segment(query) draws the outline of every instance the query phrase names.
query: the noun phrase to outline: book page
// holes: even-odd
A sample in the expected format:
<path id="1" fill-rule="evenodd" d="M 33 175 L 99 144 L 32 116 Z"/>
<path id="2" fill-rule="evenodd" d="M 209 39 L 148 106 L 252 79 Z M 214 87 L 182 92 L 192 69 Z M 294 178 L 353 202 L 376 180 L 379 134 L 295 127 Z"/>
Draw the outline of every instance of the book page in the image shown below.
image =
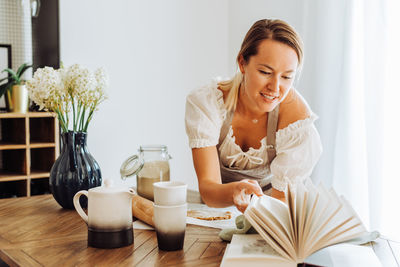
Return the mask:
<path id="1" fill-rule="evenodd" d="M 316 227 L 312 228 L 312 232 L 308 237 L 306 241 L 308 246 L 313 243 L 320 239 L 326 232 L 332 230 L 333 227 L 337 226 L 338 222 L 338 214 L 342 210 L 343 206 L 342 205 L 338 206 L 335 210 L 330 209 L 334 207 L 336 203 L 331 202 L 331 206 L 326 209 L 329 212 L 325 212 L 319 216 L 322 216 L 318 218 L 315 220 L 319 223 L 314 224 L 315 226 Z M 343 222 L 344 221 L 349 219 L 349 217 L 347 217 L 343 218 Z"/>
<path id="2" fill-rule="evenodd" d="M 295 246 L 294 239 L 293 231 L 290 219 L 289 209 L 287 205 L 281 201 L 272 197 L 264 195 L 257 200 L 254 204 L 255 209 L 260 210 L 261 214 L 262 213 L 272 221 L 275 228 L 279 228 L 289 239 L 293 247 Z"/>
<path id="3" fill-rule="evenodd" d="M 354 232 L 353 229 L 356 229 L 360 224 L 355 222 L 353 218 L 349 218 L 336 227 L 335 228 L 335 229 L 326 235 L 313 241 L 307 248 L 307 254 L 305 255 L 309 255 L 322 248 L 330 245 L 339 243 L 335 241 L 347 237 L 352 238 L 359 234 L 359 232 Z"/>
<path id="4" fill-rule="evenodd" d="M 305 187 L 302 183 L 298 183 L 296 193 L 296 212 L 297 216 L 296 221 L 297 219 L 298 235 L 298 242 L 297 247 L 298 253 L 297 253 L 299 258 L 304 258 L 304 251 L 305 243 L 303 239 L 304 228 L 306 215 L 307 207 L 308 192 L 307 192 Z"/>
<path id="5" fill-rule="evenodd" d="M 294 246 L 291 243 L 286 233 L 281 230 L 279 226 L 275 225 L 270 219 L 270 218 L 258 210 L 252 207 L 252 211 L 256 217 L 254 218 L 257 223 L 267 232 L 271 235 L 271 237 L 277 241 L 287 253 L 290 257 L 294 259 L 297 258 L 297 253 Z"/>
<path id="6" fill-rule="evenodd" d="M 347 200 L 345 197 L 341 196 L 340 199 L 344 206 L 351 211 L 352 215 L 360 222 L 362 223 L 362 222 L 359 216 L 356 211 L 355 211 L 351 205 Z M 362 226 L 365 232 L 367 231 L 365 227 L 364 226 L 363 224 Z"/>
<path id="7" fill-rule="evenodd" d="M 340 203 L 340 208 L 338 212 L 334 214 L 326 224 L 321 226 L 320 231 L 314 235 L 316 237 L 312 240 L 309 240 L 308 247 L 311 254 L 314 250 L 328 245 L 333 244 L 339 240 L 344 240 L 356 237 L 359 234 L 361 234 L 366 231 L 361 222 L 358 218 L 354 211 L 344 198 L 332 198 Z"/>
<path id="8" fill-rule="evenodd" d="M 231 241 L 230 246 L 231 246 L 226 256 L 230 258 L 247 258 L 251 257 L 256 258 L 261 258 L 272 259 L 283 260 L 282 256 L 278 253 L 258 234 L 248 234 L 242 235 L 238 234 L 234 234 Z"/>
<path id="9" fill-rule="evenodd" d="M 341 198 L 337 198 L 338 204 L 339 202 L 342 207 L 340 210 L 335 216 L 330 223 L 324 227 L 324 229 L 321 234 L 321 236 L 325 236 L 329 237 L 329 233 L 331 235 L 336 235 L 334 234 L 340 232 L 348 228 L 350 228 L 355 225 L 362 225 L 361 221 L 356 213 L 349 203 L 343 197 Z"/>
<path id="10" fill-rule="evenodd" d="M 296 267 L 297 265 L 295 262 L 286 260 L 275 251 L 261 236 L 257 234 L 252 234 L 240 235 L 234 234 L 231 243 L 227 247 L 223 259 L 221 263 L 221 267 L 242 267 L 248 265 L 252 267 L 256 267 L 260 266 L 265 267 L 271 266 L 278 267 Z"/>
<path id="11" fill-rule="evenodd" d="M 291 224 L 293 232 L 294 241 L 296 245 L 295 248 L 297 251 L 298 237 L 297 227 L 296 220 L 296 213 L 295 192 L 293 192 L 293 189 L 290 184 L 289 184 L 287 188 L 287 197 L 286 197 L 289 209 L 290 219 Z"/>
<path id="12" fill-rule="evenodd" d="M 302 240 L 303 245 L 308 238 L 310 231 L 312 222 L 315 221 L 314 216 L 316 212 L 316 207 L 319 200 L 319 194 L 316 187 L 312 183 L 310 179 L 306 179 L 305 186 L 308 192 L 307 204 L 306 211 L 305 222 Z"/>
<path id="13" fill-rule="evenodd" d="M 344 209 L 348 211 L 352 216 L 350 221 L 344 224 L 337 227 L 332 231 L 327 234 L 325 242 L 329 245 L 347 241 L 347 240 L 358 237 L 366 233 L 366 228 L 362 223 L 358 215 L 347 200 L 342 196 L 340 199 L 341 203 L 343 203 Z"/>
<path id="14" fill-rule="evenodd" d="M 330 267 L 340 267 L 344 266 L 349 267 L 358 267 L 362 266 L 375 267 L 380 267 L 382 266 L 379 260 L 373 250 L 371 246 L 360 246 L 349 244 L 340 244 L 331 246 L 318 251 L 304 260 L 305 263 L 323 266 Z"/>
<path id="15" fill-rule="evenodd" d="M 351 239 L 356 238 L 363 235 L 365 233 L 364 230 L 364 226 L 361 224 L 355 224 L 349 228 L 342 230 L 341 232 L 335 233 L 335 235 L 330 237 L 325 243 L 325 246 L 327 246 L 340 243 L 345 242 Z"/>
<path id="16" fill-rule="evenodd" d="M 315 213 L 311 219 L 310 226 L 310 233 L 305 239 L 305 243 L 310 244 L 319 235 L 322 230 L 329 222 L 335 215 L 335 214 L 339 212 L 341 203 L 335 202 L 326 189 L 320 184 L 317 188 L 319 195 L 318 201 L 316 202 Z M 312 233 L 311 231 L 312 228 Z"/>
<path id="17" fill-rule="evenodd" d="M 291 257 L 285 250 L 282 246 L 282 245 L 277 242 L 265 229 L 260 226 L 259 221 L 257 221 L 257 217 L 256 216 L 253 212 L 251 208 L 247 208 L 244 214 L 246 218 L 251 224 L 254 228 L 265 241 L 277 252 L 284 258 L 291 261 L 296 260 L 291 258 Z"/>

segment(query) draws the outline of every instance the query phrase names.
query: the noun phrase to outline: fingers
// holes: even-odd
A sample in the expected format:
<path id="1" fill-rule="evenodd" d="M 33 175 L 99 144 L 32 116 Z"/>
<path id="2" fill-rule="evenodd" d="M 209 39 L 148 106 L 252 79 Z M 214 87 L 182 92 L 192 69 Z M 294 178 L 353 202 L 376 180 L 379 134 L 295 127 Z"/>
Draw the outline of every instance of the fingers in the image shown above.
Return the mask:
<path id="1" fill-rule="evenodd" d="M 249 180 L 249 182 L 255 185 L 256 189 L 254 190 L 257 190 L 253 193 L 256 194 L 258 196 L 262 196 L 264 194 L 258 182 L 254 180 Z"/>
<path id="2" fill-rule="evenodd" d="M 234 203 L 238 210 L 242 212 L 243 213 L 247 207 L 250 202 L 250 196 L 249 194 L 245 194 L 245 189 L 243 189 L 239 192 L 241 193 L 236 194 L 233 199 Z"/>
<path id="3" fill-rule="evenodd" d="M 236 205 L 236 208 L 242 213 L 244 213 L 248 205 L 248 204 L 244 205 Z"/>
<path id="4" fill-rule="evenodd" d="M 253 180 L 245 179 L 237 183 L 236 189 L 234 191 L 233 198 L 233 202 L 237 208 L 237 209 L 243 213 L 246 209 L 250 202 L 251 196 L 251 194 L 255 194 L 258 196 L 264 195 L 263 194 L 262 190 L 257 181 Z"/>
<path id="5" fill-rule="evenodd" d="M 257 181 L 253 180 L 244 179 L 246 180 L 242 180 L 243 184 L 243 188 L 247 189 L 246 190 L 246 194 L 255 194 L 258 196 L 262 196 L 263 194 L 262 190 Z"/>

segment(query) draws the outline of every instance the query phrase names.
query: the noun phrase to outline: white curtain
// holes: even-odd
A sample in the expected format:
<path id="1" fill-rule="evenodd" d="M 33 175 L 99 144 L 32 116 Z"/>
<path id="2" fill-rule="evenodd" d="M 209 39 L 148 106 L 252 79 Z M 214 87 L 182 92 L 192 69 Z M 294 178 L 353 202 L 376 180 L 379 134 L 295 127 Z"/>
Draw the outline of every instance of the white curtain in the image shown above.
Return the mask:
<path id="1" fill-rule="evenodd" d="M 389 237 L 400 240 L 400 210 L 398 206 L 400 202 L 400 130 L 400 88 L 399 84 L 400 58 L 399 25 L 400 3 L 396 0 L 365 0 L 351 0 L 347 1 L 308 1 L 312 16 L 305 16 L 305 26 L 307 30 L 305 42 L 320 48 L 313 50 L 309 71 L 306 75 L 308 83 L 313 79 L 312 90 L 312 105 L 321 118 L 317 123 L 325 150 L 321 161 L 314 172 L 313 178 L 333 186 L 338 193 L 342 194 L 350 201 L 369 229 L 376 230 Z"/>
<path id="2" fill-rule="evenodd" d="M 376 213 L 378 217 L 377 225 L 383 229 L 389 235 L 395 236 L 396 240 L 400 240 L 400 210 L 399 206 L 400 200 L 400 126 L 400 87 L 399 83 L 400 69 L 400 38 L 399 34 L 400 30 L 400 1 L 396 0 L 386 2 L 385 11 L 387 18 L 385 26 L 387 30 L 387 36 L 385 62 L 385 72 L 383 76 L 383 113 L 381 119 L 383 120 L 382 131 L 382 147 L 379 156 L 382 157 L 381 169 L 382 177 L 382 195 L 380 196 L 382 209 L 381 214 Z"/>

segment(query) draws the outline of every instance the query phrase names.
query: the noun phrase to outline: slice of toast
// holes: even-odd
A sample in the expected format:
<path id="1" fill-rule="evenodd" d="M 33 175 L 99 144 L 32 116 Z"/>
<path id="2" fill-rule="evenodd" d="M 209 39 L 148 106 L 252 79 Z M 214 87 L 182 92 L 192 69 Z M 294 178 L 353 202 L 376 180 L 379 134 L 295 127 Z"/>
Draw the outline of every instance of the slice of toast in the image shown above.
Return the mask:
<path id="1" fill-rule="evenodd" d="M 224 220 L 231 219 L 232 215 L 230 211 L 224 211 L 206 210 L 188 210 L 187 215 L 189 217 L 195 218 L 198 219 L 211 221 L 214 220 Z"/>

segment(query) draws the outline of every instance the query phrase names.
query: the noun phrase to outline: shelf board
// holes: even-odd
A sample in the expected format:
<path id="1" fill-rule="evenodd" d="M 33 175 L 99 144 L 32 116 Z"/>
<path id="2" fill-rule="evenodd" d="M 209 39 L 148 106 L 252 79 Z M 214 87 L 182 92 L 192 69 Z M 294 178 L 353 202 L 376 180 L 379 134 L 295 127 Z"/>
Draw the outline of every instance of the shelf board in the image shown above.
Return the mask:
<path id="1" fill-rule="evenodd" d="M 6 112 L 4 113 L 0 113 L 0 118 L 25 118 L 26 116 L 26 114 L 22 113 Z"/>
<path id="2" fill-rule="evenodd" d="M 46 172 L 38 170 L 32 170 L 29 176 L 32 179 L 44 178 L 48 178 L 50 176 L 50 172 Z"/>
<path id="3" fill-rule="evenodd" d="M 26 144 L 9 143 L 5 142 L 0 142 L 0 150 L 6 150 L 21 149 L 25 149 L 27 147 Z"/>
<path id="4" fill-rule="evenodd" d="M 34 143 L 30 143 L 29 147 L 32 148 L 43 148 L 54 147 L 57 145 L 53 142 L 54 143 L 48 142 L 32 142 Z"/>
<path id="5" fill-rule="evenodd" d="M 50 117 L 56 117 L 56 113 L 46 112 L 28 112 L 28 117 L 33 118 Z"/>
<path id="6" fill-rule="evenodd" d="M 47 112 L 37 112 L 19 113 L 10 112 L 6 112 L 4 113 L 0 113 L 0 118 L 25 118 L 27 117 L 32 118 L 51 117 L 55 117 L 56 115 L 55 113 Z"/>
<path id="7" fill-rule="evenodd" d="M 1 171 L 0 174 L 0 182 L 9 181 L 25 180 L 29 177 L 27 175 L 19 173 L 11 172 L 6 172 Z"/>

